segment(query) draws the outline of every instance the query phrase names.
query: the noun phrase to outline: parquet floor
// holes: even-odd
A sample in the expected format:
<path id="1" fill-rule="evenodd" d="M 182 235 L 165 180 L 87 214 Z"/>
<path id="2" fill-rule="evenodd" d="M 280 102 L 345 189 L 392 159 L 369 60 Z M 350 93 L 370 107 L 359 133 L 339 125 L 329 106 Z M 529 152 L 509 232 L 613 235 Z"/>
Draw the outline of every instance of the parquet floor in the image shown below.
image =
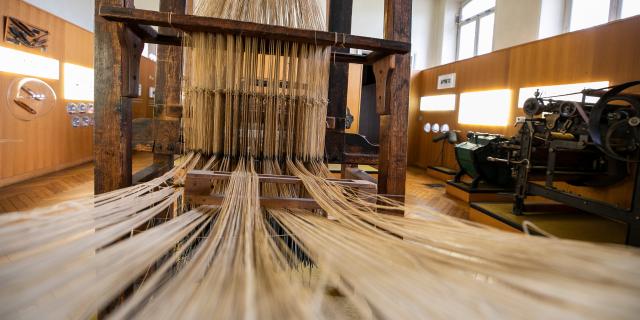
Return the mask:
<path id="1" fill-rule="evenodd" d="M 78 166 L 63 170 L 15 184 L 0 188 L 0 213 L 16 211 L 21 211 L 54 204 L 62 201 L 69 200 L 93 194 L 93 163 L 89 162 Z M 137 153 L 133 155 L 132 171 L 136 172 L 146 167 L 152 163 L 152 153 Z"/>
<path id="2" fill-rule="evenodd" d="M 48 205 L 67 200 L 93 194 L 93 163 L 88 163 L 2 188 L 0 188 L 0 213 L 27 210 Z M 425 184 L 444 184 L 444 182 L 427 176 L 423 169 L 409 168 L 407 175 L 406 189 L 407 193 L 406 200 L 408 204 L 435 210 L 450 215 L 465 218 L 467 217 L 467 204 L 445 195 L 444 187 L 429 187 Z M 133 159 L 133 171 L 135 172 L 151 164 L 153 156 L 149 153 L 135 153 Z"/>
<path id="3" fill-rule="evenodd" d="M 445 214 L 465 219 L 468 218 L 468 205 L 464 202 L 446 195 L 444 186 L 445 182 L 426 175 L 426 170 L 414 167 L 409 167 L 407 172 L 406 189 L 406 204 L 434 210 Z M 431 186 L 427 186 L 427 184 L 436 185 L 441 185 L 437 187 Z"/>

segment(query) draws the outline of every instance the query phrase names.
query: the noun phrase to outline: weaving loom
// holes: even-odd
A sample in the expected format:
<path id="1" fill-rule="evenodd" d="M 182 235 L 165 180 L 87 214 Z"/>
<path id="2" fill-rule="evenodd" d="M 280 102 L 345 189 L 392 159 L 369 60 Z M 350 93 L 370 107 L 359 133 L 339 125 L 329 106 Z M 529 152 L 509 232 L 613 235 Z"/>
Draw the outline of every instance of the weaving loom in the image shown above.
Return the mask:
<path id="1" fill-rule="evenodd" d="M 0 215 L 0 318 L 82 319 L 97 316 L 113 319 L 182 319 L 205 318 L 230 319 L 360 319 L 537 318 L 634 319 L 640 311 L 640 253 L 637 249 L 503 232 L 421 208 L 414 208 L 375 194 L 377 187 L 366 181 L 331 179 L 323 158 L 331 45 L 277 40 L 237 34 L 186 30 L 184 41 L 188 65 L 186 79 L 183 127 L 185 153 L 177 166 L 161 176 L 144 183 L 52 207 Z M 321 11 L 315 0 L 203 0 L 195 3 L 194 15 L 314 30 L 325 30 Z M 381 214 L 392 211 L 415 215 L 418 219 Z"/>

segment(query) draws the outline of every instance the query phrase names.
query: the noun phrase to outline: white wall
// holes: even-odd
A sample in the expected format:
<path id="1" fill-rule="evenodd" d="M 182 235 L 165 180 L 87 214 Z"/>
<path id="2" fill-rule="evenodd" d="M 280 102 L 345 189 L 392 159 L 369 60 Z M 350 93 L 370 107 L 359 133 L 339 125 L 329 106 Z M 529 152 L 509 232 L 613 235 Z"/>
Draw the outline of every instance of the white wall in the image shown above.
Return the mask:
<path id="1" fill-rule="evenodd" d="M 160 11 L 159 10 L 159 4 L 160 0 L 134 0 L 134 6 L 139 9 Z"/>
<path id="2" fill-rule="evenodd" d="M 537 40 L 542 37 L 555 35 L 561 33 L 562 25 L 562 12 L 564 4 L 564 0 L 496 0 L 496 15 L 494 29 L 493 49 L 497 50 Z M 429 40 L 426 46 L 428 51 L 427 68 L 456 61 L 457 35 L 457 25 L 456 21 L 462 0 L 433 0 L 430 22 L 431 21 Z"/>
<path id="3" fill-rule="evenodd" d="M 429 51 L 430 37 L 433 24 L 432 20 L 435 16 L 432 13 L 434 6 L 439 0 L 413 0 L 412 5 L 412 60 L 413 69 L 419 70 L 428 67 L 429 55 L 433 53 Z M 353 0 L 352 29 L 351 33 L 355 35 L 365 36 L 379 38 L 383 38 L 384 34 L 384 0 Z"/>
<path id="4" fill-rule="evenodd" d="M 427 68 L 430 57 L 429 47 L 431 31 L 433 24 L 433 16 L 431 13 L 434 9 L 436 0 L 413 0 L 412 15 L 412 35 L 411 39 L 412 45 L 412 58 L 413 56 L 412 67 L 413 70 L 421 70 Z"/>
<path id="5" fill-rule="evenodd" d="M 430 27 L 428 31 L 427 56 L 426 68 L 455 61 L 456 55 L 456 51 L 457 29 L 456 20 L 461 0 L 433 0 L 429 14 Z"/>
<path id="6" fill-rule="evenodd" d="M 353 0 L 352 27 L 351 34 L 370 37 L 382 38 L 384 30 L 384 0 Z M 341 0 L 332 0 L 336 2 Z"/>
<path id="7" fill-rule="evenodd" d="M 94 28 L 94 14 L 95 0 L 24 0 L 24 1 L 83 28 L 89 31 L 93 32 Z M 137 8 L 151 10 L 159 10 L 159 0 L 134 0 L 135 6 Z"/>
<path id="8" fill-rule="evenodd" d="M 44 10 L 65 20 L 92 32 L 94 29 L 94 0 L 63 0 L 65 1 L 57 0 L 24 0 L 24 1 Z"/>
<path id="9" fill-rule="evenodd" d="M 496 6 L 493 49 L 497 50 L 532 41 L 537 40 L 538 36 L 541 7 L 541 0 L 496 0 Z M 562 1 L 554 0 L 556 3 Z"/>

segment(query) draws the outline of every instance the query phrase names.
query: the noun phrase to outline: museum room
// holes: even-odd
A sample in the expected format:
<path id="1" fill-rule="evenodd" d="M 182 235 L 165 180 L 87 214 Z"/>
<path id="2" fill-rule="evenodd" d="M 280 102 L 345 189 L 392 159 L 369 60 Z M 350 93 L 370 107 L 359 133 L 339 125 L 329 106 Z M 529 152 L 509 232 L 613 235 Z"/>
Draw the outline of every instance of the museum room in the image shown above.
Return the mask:
<path id="1" fill-rule="evenodd" d="M 640 311 L 640 0 L 2 0 L 0 8 L 0 319 L 635 319 Z"/>

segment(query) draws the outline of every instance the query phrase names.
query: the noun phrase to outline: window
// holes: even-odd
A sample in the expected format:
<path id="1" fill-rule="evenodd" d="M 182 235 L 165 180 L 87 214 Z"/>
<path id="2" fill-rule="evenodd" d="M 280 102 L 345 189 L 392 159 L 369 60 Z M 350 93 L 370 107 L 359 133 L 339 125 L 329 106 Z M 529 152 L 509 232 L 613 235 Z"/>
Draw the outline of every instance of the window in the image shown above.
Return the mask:
<path id="1" fill-rule="evenodd" d="M 458 121 L 461 124 L 496 126 L 507 126 L 510 116 L 511 94 L 511 90 L 507 89 L 462 93 L 460 97 Z"/>
<path id="2" fill-rule="evenodd" d="M 421 97 L 420 106 L 420 111 L 451 111 L 455 110 L 456 94 L 448 94 L 446 95 L 439 95 L 427 96 Z"/>
<path id="3" fill-rule="evenodd" d="M 640 1 L 636 0 L 566 0 L 565 8 L 567 8 L 565 18 L 565 30 L 570 31 L 574 31 L 592 27 L 615 20 L 629 17 L 640 14 Z"/>
<path id="4" fill-rule="evenodd" d="M 605 23 L 609 21 L 610 0 L 571 0 L 570 19 L 569 31 L 574 31 L 591 27 Z"/>
<path id="5" fill-rule="evenodd" d="M 626 18 L 637 15 L 640 15 L 640 1 L 636 0 L 624 0 L 621 7 L 621 11 L 620 18 Z"/>
<path id="6" fill-rule="evenodd" d="M 458 60 L 469 58 L 480 54 L 484 54 L 492 51 L 493 45 L 493 37 L 495 14 L 495 0 L 467 0 L 461 7 L 459 18 L 458 39 Z"/>

